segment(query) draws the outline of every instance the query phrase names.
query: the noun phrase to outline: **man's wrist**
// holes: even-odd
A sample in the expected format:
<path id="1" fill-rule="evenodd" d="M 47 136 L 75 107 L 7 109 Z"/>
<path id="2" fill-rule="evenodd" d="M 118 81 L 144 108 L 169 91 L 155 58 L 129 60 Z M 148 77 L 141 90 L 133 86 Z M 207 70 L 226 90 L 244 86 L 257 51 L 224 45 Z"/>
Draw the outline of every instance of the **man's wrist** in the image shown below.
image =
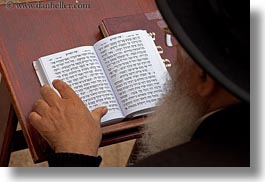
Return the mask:
<path id="1" fill-rule="evenodd" d="M 52 153 L 54 154 L 49 154 L 47 157 L 49 164 L 50 167 L 98 167 L 100 164 L 102 160 L 103 159 L 99 156 L 92 156 L 80 154 L 72 153 Z"/>
<path id="2" fill-rule="evenodd" d="M 94 149 L 94 150 L 88 147 L 83 147 L 77 146 L 79 147 L 71 146 L 57 146 L 59 147 L 55 147 L 54 151 L 56 152 L 54 153 L 68 153 L 79 154 L 86 155 L 90 156 L 97 157 L 98 152 L 97 149 Z"/>

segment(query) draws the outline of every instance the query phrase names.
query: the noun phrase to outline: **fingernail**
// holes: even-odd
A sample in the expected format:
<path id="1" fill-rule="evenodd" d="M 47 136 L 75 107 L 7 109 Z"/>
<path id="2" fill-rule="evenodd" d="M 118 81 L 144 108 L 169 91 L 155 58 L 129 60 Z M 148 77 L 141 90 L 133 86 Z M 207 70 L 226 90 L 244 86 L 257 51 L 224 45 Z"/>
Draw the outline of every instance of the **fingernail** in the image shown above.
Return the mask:
<path id="1" fill-rule="evenodd" d="M 106 107 L 105 106 L 102 110 L 102 114 L 104 115 L 108 112 L 108 108 Z"/>
<path id="2" fill-rule="evenodd" d="M 54 79 L 52 83 L 60 81 L 59 79 L 55 79 L 55 81 Z"/>

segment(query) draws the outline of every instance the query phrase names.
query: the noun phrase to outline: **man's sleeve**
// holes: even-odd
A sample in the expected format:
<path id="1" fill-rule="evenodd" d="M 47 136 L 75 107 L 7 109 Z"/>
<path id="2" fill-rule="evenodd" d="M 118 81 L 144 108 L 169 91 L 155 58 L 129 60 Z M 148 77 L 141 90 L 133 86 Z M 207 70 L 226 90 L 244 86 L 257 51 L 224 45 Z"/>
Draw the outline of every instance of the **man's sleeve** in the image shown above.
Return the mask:
<path id="1" fill-rule="evenodd" d="M 50 167 L 99 167 L 100 164 L 102 160 L 103 159 L 99 156 L 97 157 L 80 154 L 70 153 L 51 153 L 53 154 L 49 154 L 47 158 Z"/>

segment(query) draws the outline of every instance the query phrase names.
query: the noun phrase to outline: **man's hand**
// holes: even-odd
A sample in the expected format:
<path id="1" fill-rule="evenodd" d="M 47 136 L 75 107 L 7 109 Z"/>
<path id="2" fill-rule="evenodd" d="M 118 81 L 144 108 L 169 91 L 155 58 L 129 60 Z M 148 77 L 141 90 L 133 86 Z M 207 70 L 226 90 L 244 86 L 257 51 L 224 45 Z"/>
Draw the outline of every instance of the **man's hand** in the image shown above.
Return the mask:
<path id="1" fill-rule="evenodd" d="M 76 94 L 67 84 L 62 81 L 57 80 L 53 82 L 53 86 L 57 89 L 61 96 L 61 99 L 54 90 L 48 86 L 41 87 L 41 94 L 43 98 L 36 101 L 33 107 L 33 111 L 29 114 L 29 120 L 33 127 L 44 137 L 55 152 L 78 153 L 93 156 L 97 156 L 98 148 L 102 137 L 100 125 L 100 120 L 107 112 L 107 107 L 100 107 L 90 112 Z"/>

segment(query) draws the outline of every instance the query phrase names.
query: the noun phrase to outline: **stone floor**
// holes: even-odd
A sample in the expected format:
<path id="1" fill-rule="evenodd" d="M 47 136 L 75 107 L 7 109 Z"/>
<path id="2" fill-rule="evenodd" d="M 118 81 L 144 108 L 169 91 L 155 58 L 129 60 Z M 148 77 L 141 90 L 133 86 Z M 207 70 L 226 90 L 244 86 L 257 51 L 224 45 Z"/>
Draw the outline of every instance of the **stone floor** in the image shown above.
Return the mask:
<path id="1" fill-rule="evenodd" d="M 135 142 L 135 140 L 130 140 L 132 141 L 129 141 L 113 145 L 100 148 L 99 153 L 102 156 L 103 160 L 101 164 L 102 167 L 111 166 L 125 166 L 126 164 L 130 154 L 133 146 Z M 37 167 L 44 167 L 48 166 L 47 162 L 45 162 L 38 164 L 34 164 L 31 157 L 28 149 L 24 150 L 15 152 L 12 153 L 9 165 L 11 167 L 32 167 L 30 166 Z M 14 2 L 25 2 L 40 1 L 38 0 L 0 0 L 0 4 L 4 4 L 11 1 Z M 1 80 L 1 73 L 0 75 L 0 82 Z"/>
<path id="2" fill-rule="evenodd" d="M 121 167 L 126 166 L 127 162 L 128 159 L 134 143 L 135 141 L 133 140 L 129 141 L 100 148 L 99 150 L 99 154 L 103 159 L 101 165 L 101 167 Z M 30 153 L 28 149 L 27 149 L 19 151 L 15 152 L 14 151 L 11 155 L 10 164 L 9 162 L 9 167 L 46 167 L 48 166 L 47 162 L 43 162 L 38 164 L 34 164 L 31 157 Z"/>
<path id="3" fill-rule="evenodd" d="M 135 140 L 132 140 L 124 142 L 108 146 L 102 147 L 99 150 L 99 154 L 103 159 L 101 163 L 101 167 L 122 167 L 126 166 L 129 157 L 131 153 L 133 147 L 135 143 Z M 48 163 L 47 162 L 43 162 L 38 164 L 34 164 L 31 157 L 30 153 L 28 149 L 24 149 L 26 150 L 17 151 L 12 153 L 10 158 L 9 167 L 47 167 Z M 17 130 L 21 129 L 19 125 L 18 126 Z M 1 74 L 0 76 L 0 81 L 1 79 Z"/>

